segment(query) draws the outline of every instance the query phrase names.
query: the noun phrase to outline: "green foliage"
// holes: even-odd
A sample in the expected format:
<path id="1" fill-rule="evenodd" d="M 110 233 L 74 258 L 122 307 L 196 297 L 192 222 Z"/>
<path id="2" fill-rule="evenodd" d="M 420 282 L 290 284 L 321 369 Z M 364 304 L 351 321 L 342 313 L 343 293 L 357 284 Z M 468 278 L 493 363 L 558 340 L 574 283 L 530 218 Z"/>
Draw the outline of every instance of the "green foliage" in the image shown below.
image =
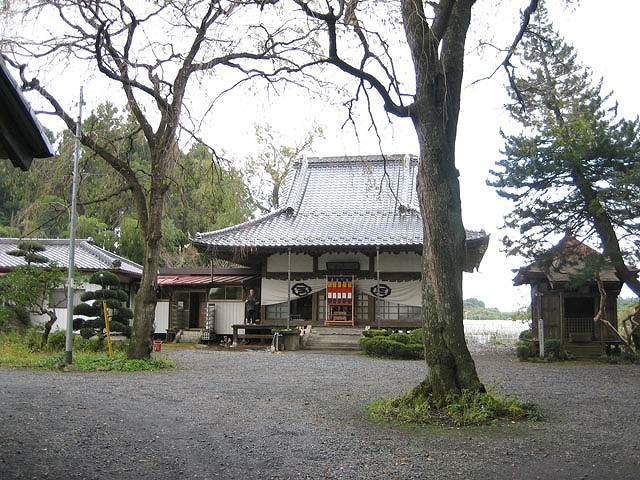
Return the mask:
<path id="1" fill-rule="evenodd" d="M 381 335 L 369 337 L 363 337 L 359 339 L 359 344 L 363 351 L 368 355 L 378 357 L 407 360 L 424 359 L 424 348 L 422 344 L 418 344 L 410 343 L 411 337 L 407 334 L 393 334 L 391 335 Z M 401 337 L 402 341 L 398 341 Z"/>
<path id="2" fill-rule="evenodd" d="M 508 396 L 504 397 L 495 395 L 490 392 L 485 393 L 476 391 L 464 390 L 461 395 L 451 397 L 447 402 L 446 412 L 454 424 L 459 425 L 475 425 L 486 424 L 498 418 L 511 420 L 520 419 L 530 419 L 537 420 L 541 419 L 540 411 L 534 408 L 530 405 L 521 403 L 517 396 Z"/>
<path id="3" fill-rule="evenodd" d="M 24 367 L 56 370 L 65 366 L 64 351 L 66 335 L 64 331 L 57 331 L 52 333 L 46 349 L 39 348 L 39 334 L 0 333 L 0 366 L 7 367 Z M 175 367 L 174 362 L 165 358 L 154 358 L 147 360 L 128 360 L 125 353 L 127 347 L 126 342 L 114 342 L 114 355 L 111 359 L 106 352 L 106 342 L 100 343 L 98 339 L 84 340 L 74 335 L 73 344 L 73 366 L 80 371 L 107 371 L 105 370 L 128 372 L 132 371 L 155 370 Z"/>
<path id="4" fill-rule="evenodd" d="M 8 305 L 0 305 L 0 333 L 5 333 L 11 331 L 23 332 L 30 324 L 30 317 L 28 312 L 22 308 Z"/>
<path id="5" fill-rule="evenodd" d="M 474 298 L 464 299 L 463 309 L 464 307 L 464 318 L 471 320 L 526 320 L 531 318 L 530 313 L 530 307 L 521 308 L 521 309 L 514 312 L 501 312 L 498 308 L 492 307 L 486 307 L 484 302 Z"/>
<path id="6" fill-rule="evenodd" d="M 532 340 L 532 333 L 530 330 L 526 330 L 520 333 L 520 338 L 516 345 L 516 354 L 519 360 L 524 361 L 538 357 L 538 352 Z M 561 361 L 572 360 L 574 357 L 565 347 L 561 341 L 557 339 L 545 340 L 545 361 Z"/>
<path id="7" fill-rule="evenodd" d="M 617 105 L 609 101 L 610 95 L 602 94 L 602 81 L 593 82 L 590 71 L 579 63 L 574 49 L 559 36 L 548 19 L 544 8 L 539 7 L 534 21 L 529 25 L 522 44 L 521 67 L 515 70 L 516 76 L 509 92 L 513 102 L 508 107 L 511 116 L 520 124 L 522 133 L 505 136 L 504 159 L 500 160 L 489 185 L 496 187 L 499 195 L 513 202 L 513 209 L 505 218 L 505 226 L 515 233 L 505 238 L 504 244 L 509 254 L 518 254 L 534 259 L 550 247 L 549 241 L 569 230 L 577 237 L 586 237 L 596 230 L 606 250 L 622 239 L 623 254 L 636 257 L 640 254 L 638 236 L 640 224 L 640 183 L 637 176 L 640 151 L 640 120 L 617 119 Z M 619 240 L 616 232 L 625 232 Z"/>
<path id="8" fill-rule="evenodd" d="M 16 227 L 0 225 L 0 238 L 19 238 L 21 235 L 20 229 Z"/>
<path id="9" fill-rule="evenodd" d="M 523 330 L 519 335 L 519 339 L 522 340 L 533 340 L 533 332 L 529 329 L 525 330 Z"/>
<path id="10" fill-rule="evenodd" d="M 49 296 L 52 289 L 58 288 L 64 284 L 65 274 L 62 270 L 52 265 L 47 268 L 32 266 L 20 266 L 0 277 L 0 301 L 11 305 L 18 309 L 24 310 L 30 313 L 41 315 L 47 313 Z"/>
<path id="11" fill-rule="evenodd" d="M 321 127 L 316 127 L 311 131 L 295 146 L 282 145 L 278 140 L 281 136 L 278 132 L 274 132 L 269 125 L 255 125 L 256 138 L 259 144 L 259 151 L 255 157 L 248 160 L 247 172 L 256 185 L 251 197 L 253 204 L 264 213 L 272 211 L 279 207 L 279 190 L 286 176 L 292 162 L 299 158 L 302 153 L 312 145 L 316 137 L 322 137 L 323 133 Z"/>
<path id="12" fill-rule="evenodd" d="M 205 265 L 206 260 L 189 245 L 188 236 L 198 231 L 208 231 L 240 223 L 250 218 L 255 210 L 255 202 L 247 185 L 254 178 L 244 178 L 243 172 L 219 159 L 203 144 L 194 143 L 188 152 L 178 152 L 177 166 L 166 180 L 171 187 L 165 197 L 164 217 L 162 221 L 161 264 L 175 267 Z M 21 237 L 28 234 L 43 237 L 68 237 L 70 193 L 68 160 L 73 154 L 74 136 L 66 131 L 60 135 L 57 156 L 50 159 L 35 159 L 29 172 L 19 172 L 0 164 L 0 237 Z M 76 238 L 92 238 L 95 244 L 139 263 L 143 260 L 144 242 L 127 180 L 116 174 L 108 163 L 86 148 L 80 158 L 78 213 L 76 221 Z M 99 138 L 104 146 L 131 168 L 144 190 L 149 189 L 150 155 L 147 143 L 135 120 L 128 114 L 107 101 L 90 113 L 83 123 L 83 131 L 92 137 Z M 293 159 L 311 140 L 311 134 L 299 149 L 283 147 L 281 154 Z"/>
<path id="13" fill-rule="evenodd" d="M 406 345 L 410 344 L 413 339 L 410 335 L 403 333 L 392 333 L 385 337 L 389 340 L 398 342 Z"/>
<path id="14" fill-rule="evenodd" d="M 74 361 L 74 365 L 77 370 L 86 372 L 95 371 L 118 371 L 123 372 L 146 371 L 151 371 L 166 368 L 172 368 L 176 365 L 171 361 L 167 359 L 159 359 L 153 358 L 142 360 L 128 360 L 125 353 L 114 354 L 113 358 L 103 353 L 88 354 L 78 355 Z"/>
<path id="15" fill-rule="evenodd" d="M 632 299 L 625 299 L 618 296 L 617 303 L 618 319 L 619 321 L 630 315 L 630 314 L 634 312 L 638 304 L 638 298 Z"/>
<path id="16" fill-rule="evenodd" d="M 115 253 L 116 251 L 117 237 L 115 233 L 104 221 L 97 217 L 85 215 L 79 215 L 76 220 L 76 238 L 92 238 L 95 244 L 107 250 Z"/>
<path id="17" fill-rule="evenodd" d="M 66 346 L 66 331 L 62 330 L 56 330 L 50 334 L 47 343 L 47 348 L 52 351 L 64 351 Z"/>
<path id="18" fill-rule="evenodd" d="M 464 307 L 466 308 L 470 308 L 474 307 L 479 308 L 485 308 L 485 303 L 482 301 L 478 299 L 474 298 L 469 298 L 464 300 Z"/>
<path id="19" fill-rule="evenodd" d="M 366 337 L 385 336 L 390 334 L 389 330 L 383 329 L 367 329 L 369 330 L 364 330 L 362 334 Z"/>
<path id="20" fill-rule="evenodd" d="M 119 250 L 119 254 L 142 265 L 144 258 L 144 239 L 143 234 L 139 226 L 138 220 L 132 217 L 127 216 L 122 218 L 120 225 Z"/>
<path id="21" fill-rule="evenodd" d="M 608 363 L 617 364 L 640 364 L 640 353 L 636 352 L 621 351 L 617 354 L 611 354 L 606 356 L 604 360 Z"/>
<path id="22" fill-rule="evenodd" d="M 424 344 L 424 333 L 422 328 L 412 329 L 408 334 L 411 339 L 410 343 L 419 344 Z"/>
<path id="23" fill-rule="evenodd" d="M 516 353 L 518 360 L 525 361 L 532 357 L 536 356 L 535 346 L 532 341 L 522 339 L 517 342 L 516 347 Z"/>
<path id="24" fill-rule="evenodd" d="M 29 265 L 34 263 L 38 264 L 47 263 L 49 258 L 39 253 L 44 251 L 45 247 L 41 244 L 35 241 L 29 240 L 19 242 L 17 250 L 8 251 L 7 254 L 14 256 L 23 257 L 25 262 Z"/>
<path id="25" fill-rule="evenodd" d="M 367 405 L 365 409 L 373 419 L 380 421 L 389 421 L 393 423 L 421 425 L 427 424 L 434 425 L 444 425 L 465 426 L 493 424 L 499 420 L 508 421 L 524 420 L 538 421 L 543 419 L 543 415 L 537 406 L 529 403 L 521 402 L 517 396 L 500 396 L 491 392 L 484 392 L 464 390 L 459 394 L 447 396 L 444 402 L 437 404 L 430 395 L 420 394 L 416 395 L 413 391 L 403 397 L 394 399 L 384 398 Z"/>
<path id="26" fill-rule="evenodd" d="M 556 339 L 552 339 L 544 342 L 545 348 L 545 358 L 551 361 L 560 361 L 571 360 L 574 358 L 572 354 L 565 349 L 563 344 L 560 340 Z"/>
<path id="27" fill-rule="evenodd" d="M 101 271 L 95 272 L 91 275 L 89 279 L 89 283 L 90 283 L 104 287 L 117 287 L 120 285 L 120 281 L 118 277 L 114 272 L 108 271 L 103 270 Z"/>

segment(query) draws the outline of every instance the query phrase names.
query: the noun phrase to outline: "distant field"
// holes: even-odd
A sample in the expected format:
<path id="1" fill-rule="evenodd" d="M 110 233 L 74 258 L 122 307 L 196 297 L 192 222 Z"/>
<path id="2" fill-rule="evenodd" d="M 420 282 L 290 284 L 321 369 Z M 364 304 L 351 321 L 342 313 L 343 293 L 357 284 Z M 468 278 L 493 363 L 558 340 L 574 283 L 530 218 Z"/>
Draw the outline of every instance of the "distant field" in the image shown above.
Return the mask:
<path id="1" fill-rule="evenodd" d="M 464 325 L 465 337 L 469 343 L 478 343 L 482 344 L 486 343 L 495 342 L 502 343 L 515 342 L 522 331 L 529 329 L 529 322 L 525 321 L 497 320 L 464 320 Z"/>

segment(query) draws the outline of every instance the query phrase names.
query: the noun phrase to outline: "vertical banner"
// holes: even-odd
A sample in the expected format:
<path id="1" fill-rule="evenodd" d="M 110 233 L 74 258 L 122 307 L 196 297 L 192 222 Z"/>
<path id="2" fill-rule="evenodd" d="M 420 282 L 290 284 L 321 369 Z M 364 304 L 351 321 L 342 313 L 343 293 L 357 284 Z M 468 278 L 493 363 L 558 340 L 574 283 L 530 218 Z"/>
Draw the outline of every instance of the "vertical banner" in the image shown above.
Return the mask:
<path id="1" fill-rule="evenodd" d="M 352 276 L 327 276 L 327 303 L 336 305 L 334 304 L 350 305 L 353 301 L 354 296 L 353 295 L 354 282 Z"/>

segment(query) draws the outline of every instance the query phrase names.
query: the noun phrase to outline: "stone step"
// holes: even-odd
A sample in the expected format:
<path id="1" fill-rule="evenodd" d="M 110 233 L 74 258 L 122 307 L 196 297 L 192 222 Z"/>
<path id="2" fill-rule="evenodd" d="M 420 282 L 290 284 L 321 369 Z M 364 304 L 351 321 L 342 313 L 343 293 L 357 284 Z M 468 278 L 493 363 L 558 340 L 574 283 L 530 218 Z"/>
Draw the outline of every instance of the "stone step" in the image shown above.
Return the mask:
<path id="1" fill-rule="evenodd" d="M 358 342 L 362 335 L 363 328 L 343 327 L 313 327 L 306 344 L 306 349 L 311 350 L 355 351 L 361 350 Z"/>
<path id="2" fill-rule="evenodd" d="M 202 331 L 199 329 L 185 329 L 177 332 L 175 339 L 175 343 L 200 343 L 202 336 Z"/>

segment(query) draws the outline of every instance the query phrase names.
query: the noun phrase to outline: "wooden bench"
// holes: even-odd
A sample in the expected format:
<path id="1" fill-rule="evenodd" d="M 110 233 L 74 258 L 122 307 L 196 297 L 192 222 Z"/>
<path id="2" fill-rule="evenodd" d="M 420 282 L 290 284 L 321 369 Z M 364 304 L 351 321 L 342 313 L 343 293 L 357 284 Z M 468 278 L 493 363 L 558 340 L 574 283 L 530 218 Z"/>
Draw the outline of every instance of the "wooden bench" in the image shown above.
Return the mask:
<path id="1" fill-rule="evenodd" d="M 232 346 L 236 346 L 238 344 L 238 340 L 249 340 L 253 339 L 260 340 L 268 340 L 273 338 L 273 328 L 282 328 L 278 326 L 254 324 L 232 324 L 233 334 L 233 339 Z M 239 330 L 244 330 L 244 333 L 238 333 Z M 264 332 L 268 330 L 269 334 Z"/>
<path id="2" fill-rule="evenodd" d="M 271 339 L 273 338 L 273 334 L 238 334 L 235 336 L 239 339 Z"/>

